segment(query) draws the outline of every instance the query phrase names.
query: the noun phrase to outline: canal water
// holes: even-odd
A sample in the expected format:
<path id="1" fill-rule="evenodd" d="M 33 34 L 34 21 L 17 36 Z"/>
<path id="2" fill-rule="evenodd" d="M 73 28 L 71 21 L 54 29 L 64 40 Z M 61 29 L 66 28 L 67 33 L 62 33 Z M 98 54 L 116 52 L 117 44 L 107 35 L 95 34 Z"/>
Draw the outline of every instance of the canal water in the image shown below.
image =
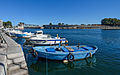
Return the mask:
<path id="1" fill-rule="evenodd" d="M 26 60 L 28 65 L 29 73 L 31 75 L 120 75 L 120 30 L 109 30 L 91 29 L 43 29 L 45 35 L 46 34 L 51 34 L 52 36 L 56 36 L 56 34 L 59 34 L 60 37 L 64 37 L 69 41 L 69 45 L 77 45 L 78 43 L 88 45 L 95 45 L 99 48 L 95 55 L 91 58 L 85 60 L 75 61 L 71 63 L 67 64 L 64 64 L 60 62 L 52 61 L 48 61 L 47 59 L 43 60 L 39 59 L 38 61 L 37 58 L 32 57 L 32 55 L 28 53 L 28 50 L 31 48 L 27 46 L 23 46 L 23 42 L 24 44 L 25 40 L 26 39 L 19 38 L 21 39 L 16 39 L 17 42 L 22 45 L 23 47 L 23 50 L 25 54 Z M 34 32 L 41 29 L 26 29 L 22 31 L 25 31 L 30 32 Z"/>

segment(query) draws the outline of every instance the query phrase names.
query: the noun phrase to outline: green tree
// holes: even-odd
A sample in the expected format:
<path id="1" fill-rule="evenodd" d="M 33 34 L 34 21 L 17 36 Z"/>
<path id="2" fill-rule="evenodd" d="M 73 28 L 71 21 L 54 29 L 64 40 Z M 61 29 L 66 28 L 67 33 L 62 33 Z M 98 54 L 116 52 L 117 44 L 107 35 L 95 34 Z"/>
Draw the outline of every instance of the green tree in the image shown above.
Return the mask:
<path id="1" fill-rule="evenodd" d="M 52 23 L 49 23 L 49 25 L 52 25 Z"/>
<path id="2" fill-rule="evenodd" d="M 58 25 L 63 25 L 60 23 L 58 23 Z"/>
<path id="3" fill-rule="evenodd" d="M 105 18 L 101 20 L 101 24 L 104 25 L 116 26 L 120 26 L 120 20 L 116 18 Z"/>
<path id="4" fill-rule="evenodd" d="M 12 28 L 12 22 L 10 21 L 6 21 L 8 22 L 3 22 L 3 26 L 6 28 Z"/>
<path id="5" fill-rule="evenodd" d="M 66 25 L 68 25 L 67 23 Z"/>
<path id="6" fill-rule="evenodd" d="M 61 24 L 64 25 L 64 23 Z"/>
<path id="7" fill-rule="evenodd" d="M 86 24 L 82 24 L 80 25 L 84 25 Z"/>

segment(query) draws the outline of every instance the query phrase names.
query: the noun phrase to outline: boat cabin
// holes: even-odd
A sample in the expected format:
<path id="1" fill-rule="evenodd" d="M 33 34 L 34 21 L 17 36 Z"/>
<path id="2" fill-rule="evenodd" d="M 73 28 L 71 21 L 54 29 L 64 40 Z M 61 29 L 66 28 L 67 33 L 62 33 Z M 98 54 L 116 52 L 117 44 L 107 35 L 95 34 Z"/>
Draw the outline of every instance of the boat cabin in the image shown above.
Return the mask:
<path id="1" fill-rule="evenodd" d="M 35 35 L 36 34 L 42 35 L 43 33 L 43 31 L 41 29 L 40 31 L 36 31 Z"/>

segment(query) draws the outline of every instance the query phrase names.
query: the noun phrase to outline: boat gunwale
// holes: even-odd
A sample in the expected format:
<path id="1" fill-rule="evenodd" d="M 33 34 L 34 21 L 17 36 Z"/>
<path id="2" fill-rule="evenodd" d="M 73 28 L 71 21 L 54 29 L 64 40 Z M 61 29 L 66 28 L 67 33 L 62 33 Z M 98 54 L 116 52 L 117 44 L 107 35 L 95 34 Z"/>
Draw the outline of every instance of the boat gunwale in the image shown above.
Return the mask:
<path id="1" fill-rule="evenodd" d="M 29 41 L 66 41 L 66 39 L 64 38 L 62 38 L 58 39 L 54 38 L 48 39 L 50 38 L 39 39 L 35 39 L 35 40 L 32 38 L 30 38 Z"/>
<path id="2" fill-rule="evenodd" d="M 46 52 L 48 51 L 44 52 L 36 50 L 35 49 L 34 47 L 33 50 L 34 50 L 41 53 L 46 54 L 59 55 L 65 55 L 70 53 L 75 54 L 85 53 L 89 53 L 95 51 L 97 51 L 98 47 L 96 46 L 91 46 L 95 48 L 94 50 L 87 50 L 83 51 L 71 52 L 62 52 L 64 51 L 58 52 L 60 51 L 54 52 Z M 38 46 L 36 47 L 41 47 L 41 48 L 45 46 Z M 66 47 L 70 47 L 72 46 L 68 46 Z M 44 50 L 46 47 L 43 49 Z M 72 47 L 74 47 L 73 45 Z M 88 45 L 87 44 L 87 46 L 88 46 Z M 48 46 L 47 45 L 47 47 L 48 47 Z M 55 47 L 55 46 L 54 45 L 54 47 Z"/>

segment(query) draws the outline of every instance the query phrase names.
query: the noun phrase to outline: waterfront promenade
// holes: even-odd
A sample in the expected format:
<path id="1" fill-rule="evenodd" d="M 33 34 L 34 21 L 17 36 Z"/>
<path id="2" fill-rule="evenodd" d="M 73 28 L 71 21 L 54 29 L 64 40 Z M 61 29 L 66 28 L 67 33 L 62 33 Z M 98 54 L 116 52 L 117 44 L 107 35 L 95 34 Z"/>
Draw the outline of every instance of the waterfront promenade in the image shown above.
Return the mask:
<path id="1" fill-rule="evenodd" d="M 28 72 L 28 70 L 24 56 L 24 54 L 20 45 L 18 44 L 12 39 L 3 32 L 0 30 L 0 38 L 1 36 L 0 43 L 0 75 L 29 75 Z"/>

